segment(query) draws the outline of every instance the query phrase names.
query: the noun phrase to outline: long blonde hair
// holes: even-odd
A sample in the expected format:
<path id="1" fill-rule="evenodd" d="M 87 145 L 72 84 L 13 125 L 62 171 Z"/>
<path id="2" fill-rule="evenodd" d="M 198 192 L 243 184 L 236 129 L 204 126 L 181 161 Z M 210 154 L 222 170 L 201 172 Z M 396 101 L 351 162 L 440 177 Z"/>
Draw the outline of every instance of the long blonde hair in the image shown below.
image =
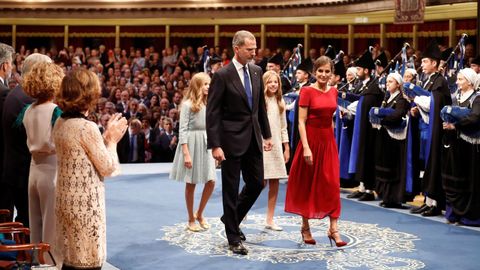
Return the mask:
<path id="1" fill-rule="evenodd" d="M 193 76 L 190 82 L 189 88 L 186 90 L 185 95 L 186 100 L 190 100 L 192 104 L 191 109 L 191 111 L 195 113 L 199 111 L 200 111 L 201 107 L 206 105 L 207 101 L 207 96 L 204 95 L 201 89 L 205 82 L 210 81 L 210 77 L 207 73 L 201 72 L 202 73 L 198 73 Z"/>
<path id="2" fill-rule="evenodd" d="M 276 93 L 275 92 L 275 96 L 280 113 L 282 113 L 285 109 L 285 103 L 283 99 L 282 92 L 282 85 L 280 76 L 274 71 L 270 70 L 271 71 L 268 71 L 263 74 L 264 91 L 265 99 L 269 94 L 268 95 L 267 85 L 270 79 L 274 77 L 277 79 L 278 83 L 278 89 Z"/>

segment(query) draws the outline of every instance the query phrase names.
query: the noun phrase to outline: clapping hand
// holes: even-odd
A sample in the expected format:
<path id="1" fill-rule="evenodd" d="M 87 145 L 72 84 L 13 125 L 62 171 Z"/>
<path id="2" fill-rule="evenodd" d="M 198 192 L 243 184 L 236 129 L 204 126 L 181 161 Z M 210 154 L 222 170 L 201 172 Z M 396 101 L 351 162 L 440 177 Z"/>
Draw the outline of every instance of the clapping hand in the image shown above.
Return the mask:
<path id="1" fill-rule="evenodd" d="M 121 113 L 116 113 L 109 119 L 106 130 L 105 129 L 104 137 L 107 143 L 114 143 L 114 144 L 118 143 L 123 136 L 126 131 L 128 127 L 128 125 L 127 121 L 125 117 L 123 117 Z"/>

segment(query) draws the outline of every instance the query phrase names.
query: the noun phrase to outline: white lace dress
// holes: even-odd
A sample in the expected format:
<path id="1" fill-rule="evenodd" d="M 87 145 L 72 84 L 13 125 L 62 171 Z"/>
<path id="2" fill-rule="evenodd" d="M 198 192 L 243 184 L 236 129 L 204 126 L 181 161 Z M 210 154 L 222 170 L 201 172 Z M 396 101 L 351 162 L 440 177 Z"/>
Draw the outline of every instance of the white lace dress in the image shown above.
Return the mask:
<path id="1" fill-rule="evenodd" d="M 282 144 L 289 142 L 287 129 L 286 114 L 285 109 L 281 114 L 277 104 L 276 98 L 267 96 L 266 99 L 267 112 L 272 136 L 272 140 L 273 146 L 271 151 L 263 151 L 264 173 L 264 179 L 278 179 L 287 178 L 286 166 L 284 160 Z"/>
<path id="2" fill-rule="evenodd" d="M 81 268 L 87 268 L 100 267 L 106 259 L 106 231 L 104 177 L 120 172 L 116 149 L 107 149 L 99 130 L 96 124 L 82 118 L 59 118 L 54 127 L 53 134 L 58 160 L 55 214 L 56 212 L 57 242 L 58 248 L 62 251 L 65 265 Z"/>

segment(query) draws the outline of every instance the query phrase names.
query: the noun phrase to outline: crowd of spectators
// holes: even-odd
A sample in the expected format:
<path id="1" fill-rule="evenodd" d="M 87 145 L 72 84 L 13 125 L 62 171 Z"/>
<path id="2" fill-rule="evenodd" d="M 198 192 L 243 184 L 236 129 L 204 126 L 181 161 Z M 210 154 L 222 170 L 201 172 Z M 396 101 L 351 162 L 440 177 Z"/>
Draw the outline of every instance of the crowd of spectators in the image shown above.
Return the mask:
<path id="1" fill-rule="evenodd" d="M 97 74 L 101 82 L 102 94 L 95 111 L 90 113 L 88 118 L 96 123 L 102 133 L 110 117 L 117 112 L 121 112 L 129 121 L 129 130 L 118 145 L 119 158 L 122 163 L 165 162 L 172 162 L 178 140 L 179 106 L 182 100 L 184 91 L 189 85 L 191 78 L 195 73 L 205 71 L 211 74 L 220 67 L 230 62 L 230 54 L 227 49 L 221 50 L 220 47 L 210 48 L 208 53 L 204 53 L 204 48 L 200 47 L 195 50 L 190 46 L 183 48 L 175 46 L 158 51 L 152 46 L 144 49 L 131 48 L 127 50 L 119 48 L 110 49 L 102 45 L 96 48 L 70 46 L 61 50 L 41 48 L 30 51 L 22 45 L 18 51 L 14 60 L 12 76 L 9 81 L 9 86 L 12 90 L 21 80 L 22 63 L 27 56 L 32 53 L 40 53 L 48 56 L 66 72 L 79 67 L 87 68 Z M 210 60 L 205 63 L 206 54 Z"/>
<path id="2" fill-rule="evenodd" d="M 12 77 L 9 81 L 9 87 L 13 89 L 21 80 L 21 71 L 23 59 L 31 53 L 36 52 L 47 55 L 66 71 L 80 67 L 84 67 L 97 74 L 102 85 L 102 96 L 95 111 L 90 114 L 89 119 L 97 123 L 102 132 L 111 115 L 116 112 L 121 112 L 129 120 L 130 128 L 118 147 L 119 156 L 121 163 L 148 162 L 171 162 L 178 140 L 179 106 L 182 100 L 184 91 L 189 85 L 190 79 L 195 73 L 204 71 L 211 74 L 219 68 L 228 64 L 232 55 L 228 48 L 213 47 L 209 48 L 199 47 L 195 49 L 191 46 L 181 48 L 175 45 L 159 51 L 152 46 L 142 49 L 131 47 L 130 49 L 110 48 L 101 45 L 97 48 L 69 46 L 60 50 L 41 48 L 30 51 L 23 46 L 19 49 L 14 60 Z M 293 53 L 289 50 L 282 50 L 271 51 L 267 49 L 258 49 L 255 62 L 265 70 L 269 58 L 276 53 L 282 53 L 285 64 Z M 311 48 L 305 61 L 310 61 L 325 53 L 325 46 L 317 50 Z M 344 55 L 342 59 L 346 67 L 354 61 L 355 56 Z M 378 46 L 373 48 L 373 52 L 380 50 Z M 209 60 L 205 62 L 206 54 Z M 208 54 L 203 52 L 208 49 Z"/>

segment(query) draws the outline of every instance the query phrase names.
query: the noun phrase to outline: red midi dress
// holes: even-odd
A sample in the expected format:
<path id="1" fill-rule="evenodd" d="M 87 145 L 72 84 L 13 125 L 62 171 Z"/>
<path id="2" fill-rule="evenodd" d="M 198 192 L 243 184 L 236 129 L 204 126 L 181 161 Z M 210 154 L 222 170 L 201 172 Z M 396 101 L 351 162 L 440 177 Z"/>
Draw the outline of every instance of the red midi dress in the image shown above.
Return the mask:
<path id="1" fill-rule="evenodd" d="M 312 153 L 313 165 L 308 165 L 305 161 L 303 154 L 303 144 L 299 141 L 292 164 L 288 180 L 285 207 L 285 211 L 300 215 L 306 218 L 311 218 L 320 219 L 328 216 L 334 218 L 339 218 L 341 209 L 340 194 L 339 161 L 337 148 L 334 136 L 332 118 L 337 106 L 337 89 L 332 87 L 327 92 L 322 92 L 315 88 L 311 87 L 304 87 L 301 92 L 299 102 L 299 107 L 308 107 L 308 113 L 306 123 L 306 131 L 308 143 Z"/>

